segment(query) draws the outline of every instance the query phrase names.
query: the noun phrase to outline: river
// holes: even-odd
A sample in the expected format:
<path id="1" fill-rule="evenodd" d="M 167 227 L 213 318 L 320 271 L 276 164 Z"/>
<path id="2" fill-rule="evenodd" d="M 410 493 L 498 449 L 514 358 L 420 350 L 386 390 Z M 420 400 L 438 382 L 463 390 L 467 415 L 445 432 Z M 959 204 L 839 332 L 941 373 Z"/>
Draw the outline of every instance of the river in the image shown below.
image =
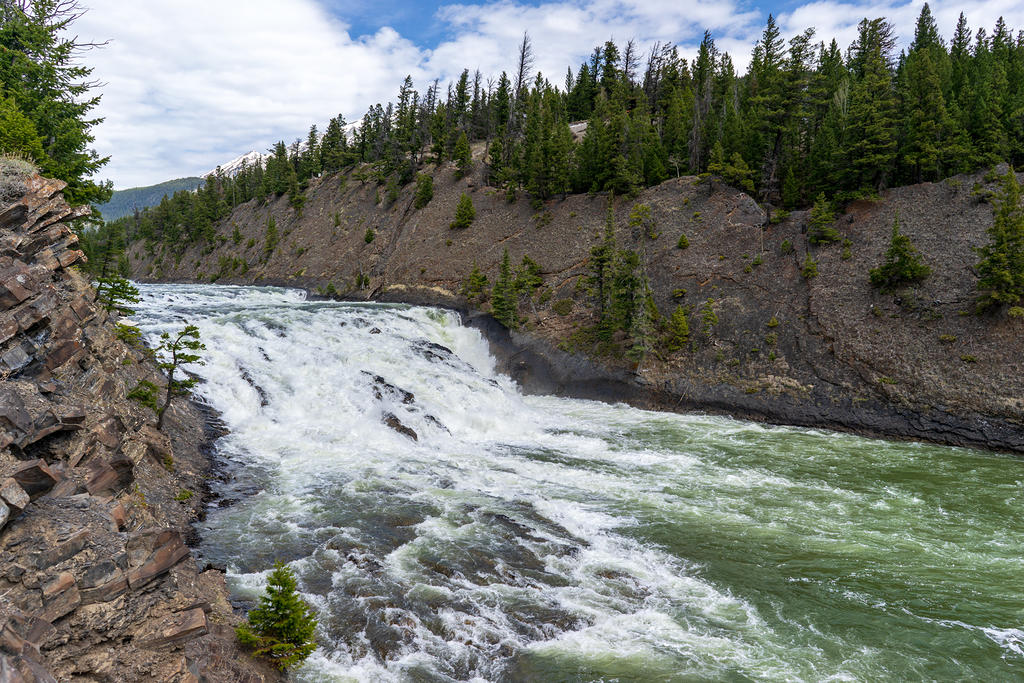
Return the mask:
<path id="1" fill-rule="evenodd" d="M 294 675 L 299 681 L 830 681 L 951 679 L 1004 680 L 1024 677 L 1024 459 L 981 451 L 869 439 L 821 430 L 770 426 L 713 416 L 660 413 L 595 402 L 521 394 L 510 379 L 497 373 L 485 339 L 447 310 L 399 305 L 311 302 L 294 289 L 144 284 L 135 320 L 149 338 L 189 322 L 198 325 L 207 348 L 196 394 L 219 412 L 230 432 L 215 445 L 228 477 L 214 486 L 226 507 L 212 507 L 201 527 L 203 560 L 226 566 L 234 598 L 255 601 L 275 560 L 287 562 L 319 616 L 318 650 Z"/>

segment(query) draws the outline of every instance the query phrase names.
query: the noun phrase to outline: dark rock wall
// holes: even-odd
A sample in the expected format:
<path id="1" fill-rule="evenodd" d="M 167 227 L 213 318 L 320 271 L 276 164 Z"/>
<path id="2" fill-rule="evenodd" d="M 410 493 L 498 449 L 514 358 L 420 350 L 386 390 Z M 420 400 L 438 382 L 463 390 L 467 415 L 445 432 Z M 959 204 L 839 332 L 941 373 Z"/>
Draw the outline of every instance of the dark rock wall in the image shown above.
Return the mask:
<path id="1" fill-rule="evenodd" d="M 123 681 L 272 680 L 278 677 L 238 653 L 230 626 L 235 622 L 222 573 L 199 570 L 185 542 L 192 521 L 203 512 L 202 492 L 209 465 L 202 452 L 202 417 L 188 403 L 174 404 L 167 433 L 157 432 L 153 413 L 125 396 L 141 380 L 163 383 L 143 349 L 131 347 L 117 338 L 114 319 L 94 302 L 94 291 L 73 266 L 85 259 L 67 222 L 84 212 L 67 206 L 60 193 L 64 183 L 35 176 L 27 181 L 27 192 L 15 203 L 0 207 L 0 681 Z"/>

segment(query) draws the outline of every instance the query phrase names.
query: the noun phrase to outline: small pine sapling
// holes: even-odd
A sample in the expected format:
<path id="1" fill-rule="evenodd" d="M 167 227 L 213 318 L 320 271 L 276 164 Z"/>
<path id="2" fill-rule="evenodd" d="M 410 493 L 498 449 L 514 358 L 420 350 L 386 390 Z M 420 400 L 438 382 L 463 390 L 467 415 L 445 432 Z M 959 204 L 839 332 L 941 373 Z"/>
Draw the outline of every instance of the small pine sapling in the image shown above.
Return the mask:
<path id="1" fill-rule="evenodd" d="M 421 209 L 427 206 L 433 197 L 433 183 L 432 176 L 426 173 L 421 173 L 417 176 L 414 203 L 415 209 Z"/>
<path id="2" fill-rule="evenodd" d="M 810 279 L 818 275 L 818 270 L 817 263 L 810 252 L 808 252 L 803 263 L 801 274 L 806 279 Z"/>
<path id="3" fill-rule="evenodd" d="M 678 304 L 669 320 L 667 333 L 664 342 L 666 350 L 670 353 L 674 353 L 685 348 L 689 341 L 690 330 L 687 315 L 687 309 Z"/>
<path id="4" fill-rule="evenodd" d="M 894 291 L 901 286 L 919 282 L 927 278 L 931 271 L 929 267 L 920 261 L 918 254 L 909 237 L 901 233 L 899 229 L 899 218 L 898 213 L 893 222 L 890 244 L 885 254 L 885 259 L 882 265 L 869 271 L 871 284 L 886 293 Z"/>
<path id="5" fill-rule="evenodd" d="M 304 661 L 316 649 L 315 634 L 317 622 L 312 609 L 298 594 L 296 579 L 292 571 L 278 561 L 269 576 L 265 594 L 260 597 L 259 605 L 248 613 L 247 622 L 236 627 L 236 635 L 242 645 L 253 650 L 254 656 L 263 658 L 282 671 Z"/>
<path id="6" fill-rule="evenodd" d="M 463 286 L 462 293 L 470 300 L 483 300 L 486 290 L 489 284 L 488 279 L 480 270 L 477 264 L 474 262 L 473 268 Z"/>
<path id="7" fill-rule="evenodd" d="M 453 229 L 461 229 L 468 228 L 475 218 L 475 209 L 471 198 L 466 193 L 462 193 L 457 206 L 454 219 L 450 226 Z"/>
<path id="8" fill-rule="evenodd" d="M 808 241 L 815 245 L 832 243 L 839 240 L 840 235 L 833 225 L 835 216 L 830 203 L 825 197 L 824 193 L 819 193 L 810 212 L 810 225 L 808 233 Z"/>

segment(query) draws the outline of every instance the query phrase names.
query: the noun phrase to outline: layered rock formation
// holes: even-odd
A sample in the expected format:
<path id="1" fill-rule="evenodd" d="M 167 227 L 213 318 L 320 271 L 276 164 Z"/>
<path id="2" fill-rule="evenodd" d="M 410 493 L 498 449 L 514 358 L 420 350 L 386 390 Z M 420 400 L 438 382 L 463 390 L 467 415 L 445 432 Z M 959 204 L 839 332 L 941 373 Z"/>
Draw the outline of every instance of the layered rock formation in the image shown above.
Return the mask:
<path id="1" fill-rule="evenodd" d="M 627 401 L 664 409 L 709 411 L 790 424 L 831 427 L 865 433 L 1024 452 L 1024 320 L 974 315 L 976 247 L 987 243 L 993 208 L 974 187 L 995 188 L 982 174 L 890 190 L 878 200 L 855 202 L 834 222 L 842 241 L 817 248 L 807 242 L 808 211 L 773 221 L 752 198 L 730 187 L 692 177 L 674 179 L 614 203 L 619 246 L 637 250 L 663 317 L 681 305 L 689 311 L 690 343 L 680 351 L 651 353 L 639 367 L 622 356 L 622 344 L 599 348 L 582 340 L 581 331 L 593 324 L 593 306 L 585 284 L 590 249 L 603 237 L 608 197 L 577 195 L 535 203 L 525 198 L 509 203 L 503 191 L 485 185 L 482 170 L 458 181 L 450 164 L 434 170 L 434 197 L 426 208 L 415 210 L 411 184 L 392 202 L 363 169 L 311 181 L 301 214 L 283 196 L 265 205 L 249 201 L 218 226 L 216 241 L 186 247 L 136 241 L 129 256 L 137 279 L 287 285 L 354 298 L 451 306 L 469 312 L 475 308 L 459 293 L 475 264 L 494 282 L 506 247 L 514 264 L 527 254 L 541 266 L 544 285 L 520 307 L 526 322 L 512 335 L 483 318 L 474 318 L 487 330 L 505 367 L 530 390 Z M 881 263 L 896 215 L 934 274 L 922 284 L 891 296 L 870 287 L 868 271 Z M 477 219 L 464 231 L 449 228 L 461 193 L 472 196 Z M 268 256 L 266 234 L 270 216 L 282 238 Z M 800 271 L 809 252 L 817 262 L 818 275 L 807 279 Z M 680 235 L 686 235 L 689 247 L 679 248 Z M 629 219 L 640 204 L 648 210 Z"/>
<path id="2" fill-rule="evenodd" d="M 185 542 L 191 523 L 203 510 L 202 494 L 209 466 L 203 452 L 202 416 L 185 402 L 174 404 L 167 434 L 156 430 L 153 411 L 125 397 L 142 380 L 163 382 L 144 350 L 119 339 L 114 318 L 94 302 L 94 291 L 73 266 L 85 259 L 67 222 L 88 211 L 67 206 L 60 193 L 65 184 L 37 176 L 26 179 L 24 195 L 0 209 L 0 682 L 69 680 L 256 681 L 277 677 L 237 652 L 231 627 L 235 621 L 221 572 L 199 570 Z"/>

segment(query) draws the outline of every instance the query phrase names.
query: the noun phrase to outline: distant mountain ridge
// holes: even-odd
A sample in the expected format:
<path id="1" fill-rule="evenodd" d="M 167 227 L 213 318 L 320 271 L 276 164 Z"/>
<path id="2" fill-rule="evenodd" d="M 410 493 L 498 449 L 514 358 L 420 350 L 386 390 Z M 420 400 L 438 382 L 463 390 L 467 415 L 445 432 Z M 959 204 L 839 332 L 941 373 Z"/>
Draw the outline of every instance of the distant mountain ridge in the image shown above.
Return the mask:
<path id="1" fill-rule="evenodd" d="M 167 181 L 154 185 L 114 191 L 110 201 L 96 207 L 102 214 L 104 220 L 111 221 L 132 214 L 136 208 L 140 210 L 145 208 L 158 205 L 164 196 L 183 190 L 193 191 L 201 187 L 207 177 L 217 174 L 218 170 L 223 177 L 234 177 L 244 167 L 252 167 L 259 162 L 264 164 L 272 155 L 251 150 L 206 172 L 199 176 L 180 178 Z M 346 124 L 343 130 L 345 135 L 351 140 L 360 122 Z M 306 144 L 303 140 L 298 148 L 305 149 Z"/>
<path id="2" fill-rule="evenodd" d="M 205 178 L 197 177 L 188 177 L 170 180 L 154 185 L 114 191 L 110 201 L 96 207 L 101 213 L 105 221 L 109 221 L 132 214 L 136 209 L 140 210 L 159 204 L 163 197 L 182 190 L 192 191 L 202 186 Z"/>
<path id="3" fill-rule="evenodd" d="M 250 151 L 218 166 L 202 175 L 203 178 L 216 174 L 218 168 L 223 176 L 234 177 L 243 166 L 252 167 L 258 162 L 264 163 L 273 155 L 269 153 L 261 153 L 254 150 Z M 355 132 L 362 120 L 362 119 L 346 124 L 343 128 L 343 133 L 350 142 L 353 140 Z M 306 140 L 299 140 L 299 150 L 305 150 L 307 146 Z M 322 139 L 322 133 L 319 138 Z"/>
<path id="4" fill-rule="evenodd" d="M 243 166 L 250 167 L 254 166 L 258 161 L 264 162 L 272 155 L 252 150 L 227 162 L 219 165 L 215 168 L 203 174 L 204 178 L 217 173 L 218 169 L 223 176 L 233 177 L 240 171 Z"/>

